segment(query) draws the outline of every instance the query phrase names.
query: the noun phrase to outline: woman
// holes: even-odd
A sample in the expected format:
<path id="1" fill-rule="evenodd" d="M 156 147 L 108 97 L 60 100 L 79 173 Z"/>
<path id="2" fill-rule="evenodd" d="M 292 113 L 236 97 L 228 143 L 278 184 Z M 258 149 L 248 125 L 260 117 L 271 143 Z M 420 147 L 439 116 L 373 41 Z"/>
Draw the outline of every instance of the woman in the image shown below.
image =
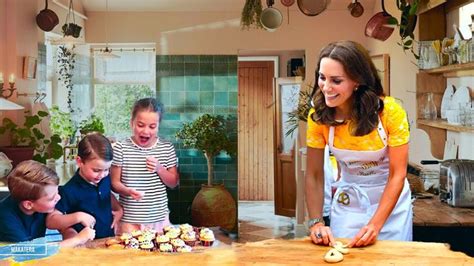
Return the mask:
<path id="1" fill-rule="evenodd" d="M 310 219 L 308 223 L 311 238 L 314 243 L 322 245 L 334 245 L 334 237 L 351 239 L 349 247 L 371 245 L 378 239 L 402 240 L 412 241 L 412 214 L 411 195 L 406 177 L 408 151 L 409 129 L 405 111 L 396 102 L 394 98 L 384 95 L 382 85 L 376 69 L 367 52 L 360 44 L 350 41 L 341 41 L 330 44 L 321 50 L 316 72 L 317 85 L 313 91 L 314 103 L 308 118 L 307 143 L 306 199 Z M 341 173 L 341 179 L 333 185 L 336 189 L 331 208 L 331 227 L 325 226 L 322 216 L 324 179 L 324 148 L 326 144 L 337 159 Z"/>

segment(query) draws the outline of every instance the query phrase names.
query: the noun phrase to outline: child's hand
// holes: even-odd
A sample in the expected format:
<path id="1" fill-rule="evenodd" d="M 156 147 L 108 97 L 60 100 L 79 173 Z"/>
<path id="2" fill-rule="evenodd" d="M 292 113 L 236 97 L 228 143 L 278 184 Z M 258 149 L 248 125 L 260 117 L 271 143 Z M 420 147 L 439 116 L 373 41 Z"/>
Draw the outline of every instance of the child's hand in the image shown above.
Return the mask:
<path id="1" fill-rule="evenodd" d="M 112 228 L 116 228 L 118 226 L 121 219 L 123 215 L 123 209 L 121 208 L 117 209 L 119 210 L 113 211 L 112 210 L 113 220 L 111 227 Z"/>
<path id="2" fill-rule="evenodd" d="M 81 245 L 89 240 L 93 240 L 95 237 L 95 230 L 89 227 L 84 227 L 84 229 L 79 232 L 77 236 L 77 237 L 80 242 Z"/>
<path id="3" fill-rule="evenodd" d="M 93 228 L 96 222 L 95 218 L 91 215 L 87 213 L 83 212 L 76 212 L 76 216 L 78 220 L 78 223 L 80 223 L 85 227 Z"/>
<path id="4" fill-rule="evenodd" d="M 129 196 L 130 196 L 134 199 L 138 201 L 140 201 L 143 197 L 145 193 L 140 191 L 134 190 L 136 189 L 129 188 L 128 192 Z"/>
<path id="5" fill-rule="evenodd" d="M 158 172 L 161 168 L 165 169 L 164 168 L 155 157 L 151 156 L 148 156 L 146 159 L 146 164 L 147 170 L 151 172 L 155 172 L 158 173 Z"/>

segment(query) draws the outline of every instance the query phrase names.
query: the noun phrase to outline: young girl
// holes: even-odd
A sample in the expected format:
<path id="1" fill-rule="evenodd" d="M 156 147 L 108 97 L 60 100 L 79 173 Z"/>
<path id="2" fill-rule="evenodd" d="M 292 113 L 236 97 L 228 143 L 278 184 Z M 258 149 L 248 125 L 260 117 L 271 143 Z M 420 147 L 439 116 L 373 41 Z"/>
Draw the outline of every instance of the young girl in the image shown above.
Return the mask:
<path id="1" fill-rule="evenodd" d="M 173 145 L 158 138 L 157 134 L 163 111 L 163 106 L 153 98 L 145 98 L 137 101 L 133 106 L 131 118 L 131 125 L 133 136 L 121 142 L 116 143 L 114 147 L 114 158 L 111 173 L 113 190 L 120 194 L 120 201 L 124 210 L 120 228 L 120 233 L 141 230 L 146 228 L 160 231 L 166 226 L 170 224 L 169 219 L 168 201 L 165 186 L 174 187 L 178 184 L 179 178 L 177 167 L 177 158 Z"/>
<path id="2" fill-rule="evenodd" d="M 78 145 L 78 154 L 76 161 L 79 168 L 76 173 L 67 184 L 60 188 L 61 199 L 56 206 L 57 210 L 48 216 L 47 222 L 48 226 L 55 228 L 63 232 L 66 228 L 73 227 L 77 233 L 86 225 L 79 223 L 69 214 L 80 213 L 89 216 L 92 222 L 88 225 L 94 227 L 96 231 L 96 238 L 102 238 L 114 236 L 114 229 L 118 223 L 122 215 L 122 209 L 115 196 L 111 194 L 111 183 L 109 173 L 113 156 L 113 151 L 110 142 L 102 135 L 98 133 L 90 133 L 81 140 Z M 69 234 L 64 237 L 71 237 Z"/>

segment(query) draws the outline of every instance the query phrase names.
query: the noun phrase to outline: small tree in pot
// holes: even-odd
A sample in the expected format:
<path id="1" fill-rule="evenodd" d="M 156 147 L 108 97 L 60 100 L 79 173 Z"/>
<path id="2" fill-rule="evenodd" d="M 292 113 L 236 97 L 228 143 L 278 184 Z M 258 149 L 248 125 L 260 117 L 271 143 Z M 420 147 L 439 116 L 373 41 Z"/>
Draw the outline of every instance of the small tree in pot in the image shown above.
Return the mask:
<path id="1" fill-rule="evenodd" d="M 183 146 L 189 148 L 195 148 L 201 150 L 207 160 L 208 172 L 208 186 L 213 184 L 214 171 L 213 162 L 214 157 L 222 151 L 226 152 L 232 156 L 236 154 L 236 142 L 232 139 L 236 133 L 231 117 L 225 118 L 219 115 L 214 116 L 209 114 L 204 114 L 194 121 L 189 123 L 184 124 L 182 129 L 176 133 L 176 136 L 183 141 Z"/>
<path id="2" fill-rule="evenodd" d="M 217 185 L 213 184 L 214 171 L 213 162 L 214 158 L 223 150 L 233 157 L 236 153 L 236 135 L 235 119 L 228 116 L 226 120 L 223 116 L 216 115 L 204 114 L 192 122 L 184 124 L 183 128 L 176 133 L 176 136 L 183 140 L 183 146 L 189 148 L 195 148 L 201 150 L 207 160 L 208 176 L 208 180 L 207 185 L 202 185 L 200 190 L 195 197 L 192 203 L 191 208 L 192 223 L 197 226 L 218 226 L 227 231 L 231 231 L 236 228 L 237 215 L 236 204 L 231 194 L 224 188 L 223 184 Z"/>

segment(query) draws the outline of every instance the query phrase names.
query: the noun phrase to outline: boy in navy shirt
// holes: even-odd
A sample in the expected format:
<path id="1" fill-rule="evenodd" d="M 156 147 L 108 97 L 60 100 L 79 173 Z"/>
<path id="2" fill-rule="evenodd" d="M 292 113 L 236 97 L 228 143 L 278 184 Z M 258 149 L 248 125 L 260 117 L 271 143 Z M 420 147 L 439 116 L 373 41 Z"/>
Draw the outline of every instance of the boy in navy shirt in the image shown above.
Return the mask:
<path id="1" fill-rule="evenodd" d="M 46 215 L 54 211 L 56 203 L 59 201 L 58 187 L 59 179 L 55 172 L 41 163 L 30 160 L 19 163 L 12 172 L 8 175 L 7 179 L 10 195 L 0 202 L 0 241 L 5 242 L 17 242 L 28 241 L 45 236 L 46 230 Z M 84 243 L 89 240 L 94 238 L 95 234 L 94 230 L 87 226 L 74 237 L 61 242 L 59 246 L 68 247 L 72 247 Z M 74 219 L 87 225 L 88 221 L 82 219 L 81 214 L 74 214 Z"/>
<path id="2" fill-rule="evenodd" d="M 115 227 L 121 219 L 123 211 L 117 200 L 111 193 L 111 183 L 109 173 L 113 156 L 113 151 L 110 143 L 107 138 L 98 133 L 90 133 L 81 140 L 78 145 L 78 154 L 76 161 L 79 169 L 67 184 L 60 188 L 61 199 L 56 206 L 57 211 L 50 214 L 47 219 L 47 226 L 63 231 L 71 226 L 74 230 L 72 235 L 84 228 L 83 224 L 72 221 L 66 221 L 68 214 L 78 212 L 83 212 L 95 217 L 95 222 L 96 238 L 103 238 L 113 236 Z"/>

